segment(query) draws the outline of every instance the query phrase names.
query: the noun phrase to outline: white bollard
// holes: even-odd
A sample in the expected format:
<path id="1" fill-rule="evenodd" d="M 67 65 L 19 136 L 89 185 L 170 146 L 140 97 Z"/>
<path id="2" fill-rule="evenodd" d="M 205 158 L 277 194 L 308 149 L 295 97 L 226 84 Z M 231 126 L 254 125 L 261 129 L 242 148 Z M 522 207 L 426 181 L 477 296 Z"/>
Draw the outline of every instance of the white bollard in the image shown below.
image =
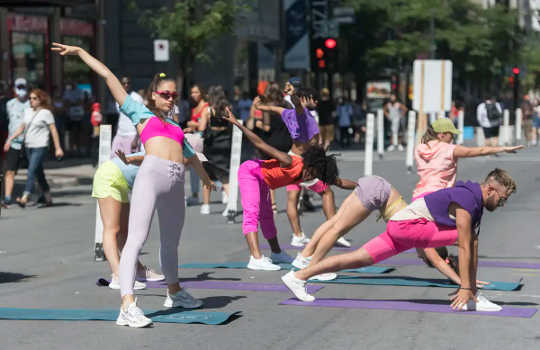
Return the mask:
<path id="1" fill-rule="evenodd" d="M 368 176 L 373 174 L 373 153 L 374 131 L 374 117 L 373 113 L 368 113 L 367 118 L 365 145 L 364 173 L 364 176 Z"/>
<path id="2" fill-rule="evenodd" d="M 229 193 L 227 205 L 226 209 L 228 214 L 227 217 L 229 223 L 234 223 L 234 219 L 237 213 L 238 209 L 237 203 L 238 199 L 238 170 L 240 165 L 242 145 L 242 137 L 243 135 L 241 131 L 238 127 L 234 126 L 233 130 L 231 148 L 230 164 L 229 179 Z M 243 122 L 240 120 L 238 121 L 241 123 Z"/>
<path id="3" fill-rule="evenodd" d="M 446 118 L 446 112 L 444 111 L 439 111 L 438 116 L 438 118 L 436 119 Z"/>
<path id="4" fill-rule="evenodd" d="M 521 143 L 522 137 L 522 112 L 521 108 L 517 108 L 516 111 L 515 133 L 516 142 L 517 144 Z"/>
<path id="5" fill-rule="evenodd" d="M 478 147 L 486 146 L 485 145 L 485 135 L 482 127 L 476 127 L 476 142 Z"/>
<path id="6" fill-rule="evenodd" d="M 415 139 L 416 117 L 416 111 L 409 111 L 408 116 L 408 121 L 407 140 L 406 161 L 406 165 L 409 172 L 412 171 L 413 163 L 413 155 L 415 143 Z"/>
<path id="7" fill-rule="evenodd" d="M 508 144 L 509 142 L 509 137 L 508 133 L 509 127 L 509 111 L 510 110 L 506 109 L 503 112 L 503 123 L 504 124 L 499 127 L 499 146 L 503 146 Z"/>
<path id="8" fill-rule="evenodd" d="M 110 159 L 111 149 L 112 129 L 111 125 L 100 125 L 99 147 L 99 151 L 98 166 Z M 99 209 L 99 207 L 96 200 L 96 208 L 95 231 L 95 245 L 94 249 L 96 261 L 103 261 L 105 257 L 103 249 L 103 227 Z"/>
<path id="9" fill-rule="evenodd" d="M 429 112 L 430 125 L 434 123 L 437 118 L 436 117 L 436 113 L 434 112 L 430 113 Z"/>
<path id="10" fill-rule="evenodd" d="M 377 148 L 378 154 L 380 159 L 382 159 L 384 154 L 384 114 L 382 109 L 378 109 L 380 110 L 377 110 Z"/>
<path id="11" fill-rule="evenodd" d="M 464 143 L 464 134 L 463 136 L 464 128 L 464 111 L 462 110 L 461 109 L 458 113 L 458 129 L 460 132 L 460 133 L 457 138 L 457 144 L 461 145 L 462 144 Z"/>

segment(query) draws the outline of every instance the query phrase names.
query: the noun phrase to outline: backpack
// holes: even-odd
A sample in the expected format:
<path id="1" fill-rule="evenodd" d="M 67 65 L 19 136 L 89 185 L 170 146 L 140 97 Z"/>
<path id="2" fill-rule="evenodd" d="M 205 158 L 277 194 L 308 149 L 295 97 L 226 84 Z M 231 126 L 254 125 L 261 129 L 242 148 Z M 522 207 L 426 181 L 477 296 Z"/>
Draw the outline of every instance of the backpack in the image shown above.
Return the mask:
<path id="1" fill-rule="evenodd" d="M 499 110 L 496 105 L 496 103 L 485 103 L 486 110 L 487 112 L 487 116 L 490 122 L 499 122 L 502 116 L 502 114 Z"/>

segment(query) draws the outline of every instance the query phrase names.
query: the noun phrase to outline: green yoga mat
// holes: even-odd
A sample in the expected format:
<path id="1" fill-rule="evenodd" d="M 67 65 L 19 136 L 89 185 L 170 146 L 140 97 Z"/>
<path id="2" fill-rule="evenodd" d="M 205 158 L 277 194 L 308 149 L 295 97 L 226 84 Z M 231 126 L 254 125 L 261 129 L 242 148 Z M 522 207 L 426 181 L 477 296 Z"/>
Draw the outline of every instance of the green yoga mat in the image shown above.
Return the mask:
<path id="1" fill-rule="evenodd" d="M 410 286 L 430 287 L 457 288 L 457 285 L 447 280 L 437 279 L 425 279 L 410 277 L 365 277 L 355 276 L 339 275 L 336 279 L 328 281 L 308 281 L 311 283 L 324 283 L 347 284 L 376 285 Z M 517 282 L 509 282 L 487 281 L 491 283 L 481 289 L 488 290 L 512 291 L 519 289 L 521 285 L 521 280 Z"/>
<path id="2" fill-rule="evenodd" d="M 101 310 L 79 309 L 42 309 L 20 308 L 0 308 L 0 319 L 17 320 L 63 320 L 68 321 L 83 320 L 116 321 L 119 310 Z M 210 325 L 216 325 L 224 323 L 233 316 L 240 312 L 225 313 L 225 312 L 187 311 L 179 309 L 170 309 L 172 310 L 149 311 L 145 311 L 146 316 L 152 319 L 153 322 L 166 323 L 181 323 L 185 324 L 198 323 Z"/>
<path id="3" fill-rule="evenodd" d="M 214 269 L 218 268 L 231 269 L 247 269 L 247 262 L 225 262 L 223 263 L 193 263 L 183 264 L 178 267 L 183 268 L 195 268 L 200 269 L 209 268 Z M 386 273 L 394 269 L 390 267 L 372 266 L 367 266 L 369 267 L 365 267 L 354 269 L 343 270 L 343 272 L 363 273 L 370 274 L 379 274 Z M 283 269 L 287 270 L 296 269 L 291 264 L 283 263 L 277 264 Z"/>

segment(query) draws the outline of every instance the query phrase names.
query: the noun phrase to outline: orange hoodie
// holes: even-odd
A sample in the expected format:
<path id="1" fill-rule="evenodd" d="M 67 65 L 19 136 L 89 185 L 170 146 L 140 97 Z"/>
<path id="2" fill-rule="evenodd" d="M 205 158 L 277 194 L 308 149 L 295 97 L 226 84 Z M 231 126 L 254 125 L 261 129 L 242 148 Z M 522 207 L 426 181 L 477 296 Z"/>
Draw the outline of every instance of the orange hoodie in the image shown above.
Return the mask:
<path id="1" fill-rule="evenodd" d="M 413 198 L 423 194 L 431 193 L 444 188 L 453 187 L 456 181 L 457 169 L 457 160 L 454 156 L 454 150 L 457 145 L 441 142 L 437 140 L 433 140 L 425 144 L 418 145 L 415 150 L 415 158 L 417 167 L 417 171 L 420 179 L 413 193 Z"/>

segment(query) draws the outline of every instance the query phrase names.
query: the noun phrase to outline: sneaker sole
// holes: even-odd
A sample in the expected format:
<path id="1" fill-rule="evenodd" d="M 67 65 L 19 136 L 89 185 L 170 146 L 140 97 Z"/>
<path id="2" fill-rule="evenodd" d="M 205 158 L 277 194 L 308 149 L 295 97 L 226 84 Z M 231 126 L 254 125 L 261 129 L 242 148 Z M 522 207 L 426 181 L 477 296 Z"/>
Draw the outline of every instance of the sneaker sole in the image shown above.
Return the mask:
<path id="1" fill-rule="evenodd" d="M 191 309 L 195 309 L 199 308 L 203 306 L 203 303 L 202 303 L 199 305 L 195 306 L 191 306 L 177 305 L 171 304 L 171 305 L 164 303 L 163 306 L 167 308 L 178 308 Z"/>
<path id="2" fill-rule="evenodd" d="M 301 301 L 306 302 L 311 302 L 315 301 L 315 297 L 311 296 L 312 300 L 304 300 L 297 296 L 295 292 L 293 290 L 288 284 L 289 280 L 286 276 L 288 275 L 285 275 L 281 277 L 281 279 L 284 284 L 289 290 L 289 291 L 295 295 L 295 297 Z M 293 283 L 293 281 L 289 281 L 292 283 Z"/>
<path id="3" fill-rule="evenodd" d="M 248 264 L 247 269 L 259 271 L 276 271 L 281 270 L 281 267 L 279 265 L 277 269 L 275 268 L 264 268 L 249 266 Z"/>

